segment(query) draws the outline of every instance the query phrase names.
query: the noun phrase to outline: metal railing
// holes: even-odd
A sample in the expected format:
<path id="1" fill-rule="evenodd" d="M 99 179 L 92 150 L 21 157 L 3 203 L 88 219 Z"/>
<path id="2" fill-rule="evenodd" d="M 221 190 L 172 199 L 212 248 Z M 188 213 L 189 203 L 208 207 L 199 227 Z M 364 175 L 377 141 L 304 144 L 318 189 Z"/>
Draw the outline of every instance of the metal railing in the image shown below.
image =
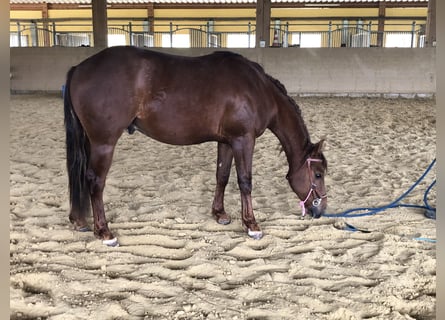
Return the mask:
<path id="1" fill-rule="evenodd" d="M 280 47 L 410 47 L 412 48 L 424 46 L 425 32 L 425 25 L 417 25 L 414 21 L 411 25 L 403 24 L 392 24 L 386 27 L 387 31 L 380 32 L 372 29 L 374 26 L 370 23 L 366 25 L 344 26 L 336 26 L 334 30 L 332 23 L 328 23 L 328 31 L 305 31 L 301 32 L 295 31 L 290 31 L 289 24 L 282 27 L 273 29 L 273 41 L 271 46 Z M 391 28 L 399 30 L 387 30 Z"/>
<path id="2" fill-rule="evenodd" d="M 392 24 L 385 26 L 386 30 L 382 32 L 376 31 L 376 25 L 371 24 L 350 26 L 339 25 L 335 26 L 330 22 L 323 24 L 292 24 L 288 23 L 278 26 L 273 26 L 270 31 L 270 47 L 395 47 L 424 47 L 424 25 L 413 24 Z M 146 25 L 131 22 L 124 24 L 108 24 L 108 46 L 119 45 L 132 45 L 142 47 L 199 47 L 232 48 L 240 47 L 249 48 L 255 47 L 255 27 L 252 23 L 224 25 L 224 31 L 214 31 L 210 24 L 192 25 L 179 25 L 171 23 L 155 25 L 154 32 L 144 31 Z M 74 24 L 50 22 L 36 22 L 19 21 L 10 23 L 10 47 L 40 47 L 63 46 L 67 47 L 94 46 L 93 32 L 89 23 Z"/>

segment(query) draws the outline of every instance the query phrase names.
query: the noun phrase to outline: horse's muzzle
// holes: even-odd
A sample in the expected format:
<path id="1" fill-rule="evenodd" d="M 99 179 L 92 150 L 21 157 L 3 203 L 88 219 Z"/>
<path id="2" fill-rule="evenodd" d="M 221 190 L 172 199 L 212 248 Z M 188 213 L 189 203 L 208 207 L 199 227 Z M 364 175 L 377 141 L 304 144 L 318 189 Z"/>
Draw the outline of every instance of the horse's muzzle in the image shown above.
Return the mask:
<path id="1" fill-rule="evenodd" d="M 320 207 L 322 206 L 314 207 L 316 206 L 312 206 L 309 208 L 309 212 L 311 216 L 315 219 L 317 219 L 321 217 L 324 212 L 324 210 Z"/>

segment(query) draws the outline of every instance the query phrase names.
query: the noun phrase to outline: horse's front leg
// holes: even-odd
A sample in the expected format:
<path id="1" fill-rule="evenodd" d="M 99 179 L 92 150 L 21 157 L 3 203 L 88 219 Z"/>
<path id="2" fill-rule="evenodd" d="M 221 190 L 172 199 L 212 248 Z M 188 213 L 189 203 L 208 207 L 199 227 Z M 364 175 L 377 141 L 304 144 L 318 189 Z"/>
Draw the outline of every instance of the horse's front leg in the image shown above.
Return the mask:
<path id="1" fill-rule="evenodd" d="M 103 240 L 103 244 L 110 246 L 118 246 L 118 242 L 109 229 L 106 219 L 103 200 L 103 193 L 107 174 L 111 165 L 114 149 L 114 145 L 91 145 L 90 161 L 87 176 L 90 188 L 91 202 L 93 212 L 94 226 L 94 233 L 97 238 Z"/>
<path id="2" fill-rule="evenodd" d="M 252 188 L 252 163 L 255 139 L 249 136 L 245 136 L 235 140 L 232 144 L 232 146 L 238 178 L 238 183 L 241 195 L 241 204 L 242 214 L 241 212 L 243 226 L 247 232 L 249 236 L 255 239 L 259 239 L 262 238 L 263 234 L 259 226 L 256 221 L 253 211 L 251 196 Z"/>

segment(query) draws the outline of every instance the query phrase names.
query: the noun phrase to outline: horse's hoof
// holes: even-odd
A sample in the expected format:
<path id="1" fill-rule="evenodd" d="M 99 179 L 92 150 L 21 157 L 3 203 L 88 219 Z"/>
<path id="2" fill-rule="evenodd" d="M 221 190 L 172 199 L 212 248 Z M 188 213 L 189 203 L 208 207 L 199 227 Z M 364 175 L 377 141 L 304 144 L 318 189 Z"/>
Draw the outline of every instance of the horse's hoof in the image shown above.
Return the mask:
<path id="1" fill-rule="evenodd" d="M 231 218 L 229 216 L 225 216 L 223 217 L 218 217 L 217 219 L 217 223 L 224 225 L 227 225 L 231 223 Z"/>
<path id="2" fill-rule="evenodd" d="M 263 233 L 260 229 L 260 231 L 253 231 L 249 229 L 248 230 L 248 235 L 252 238 L 256 240 L 258 240 L 262 238 L 263 237 Z"/>
<path id="3" fill-rule="evenodd" d="M 81 227 L 77 228 L 77 231 L 82 232 L 88 232 L 92 230 L 87 226 L 84 227 Z"/>
<path id="4" fill-rule="evenodd" d="M 114 239 L 104 240 L 102 242 L 103 244 L 110 247 L 119 247 L 119 243 L 117 239 L 118 238 L 112 238 Z"/>

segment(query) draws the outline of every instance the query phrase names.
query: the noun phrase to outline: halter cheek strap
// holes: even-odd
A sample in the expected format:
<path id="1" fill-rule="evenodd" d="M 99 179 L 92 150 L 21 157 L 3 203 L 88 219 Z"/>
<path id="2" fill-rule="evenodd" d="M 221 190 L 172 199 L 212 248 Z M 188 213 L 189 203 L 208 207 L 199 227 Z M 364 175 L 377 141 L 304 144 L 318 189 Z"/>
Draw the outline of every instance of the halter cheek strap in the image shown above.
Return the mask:
<path id="1" fill-rule="evenodd" d="M 311 195 L 313 194 L 313 199 L 314 197 L 313 203 L 312 201 L 313 206 L 318 207 L 321 203 L 322 199 L 327 197 L 327 194 L 320 196 L 316 190 L 316 184 L 312 181 L 311 170 L 311 162 L 322 162 L 322 160 L 320 159 L 309 158 L 306 160 L 310 178 L 311 186 L 311 187 L 305 199 L 299 202 L 302 212 L 302 217 L 306 216 L 306 211 L 305 204 L 308 200 Z"/>

